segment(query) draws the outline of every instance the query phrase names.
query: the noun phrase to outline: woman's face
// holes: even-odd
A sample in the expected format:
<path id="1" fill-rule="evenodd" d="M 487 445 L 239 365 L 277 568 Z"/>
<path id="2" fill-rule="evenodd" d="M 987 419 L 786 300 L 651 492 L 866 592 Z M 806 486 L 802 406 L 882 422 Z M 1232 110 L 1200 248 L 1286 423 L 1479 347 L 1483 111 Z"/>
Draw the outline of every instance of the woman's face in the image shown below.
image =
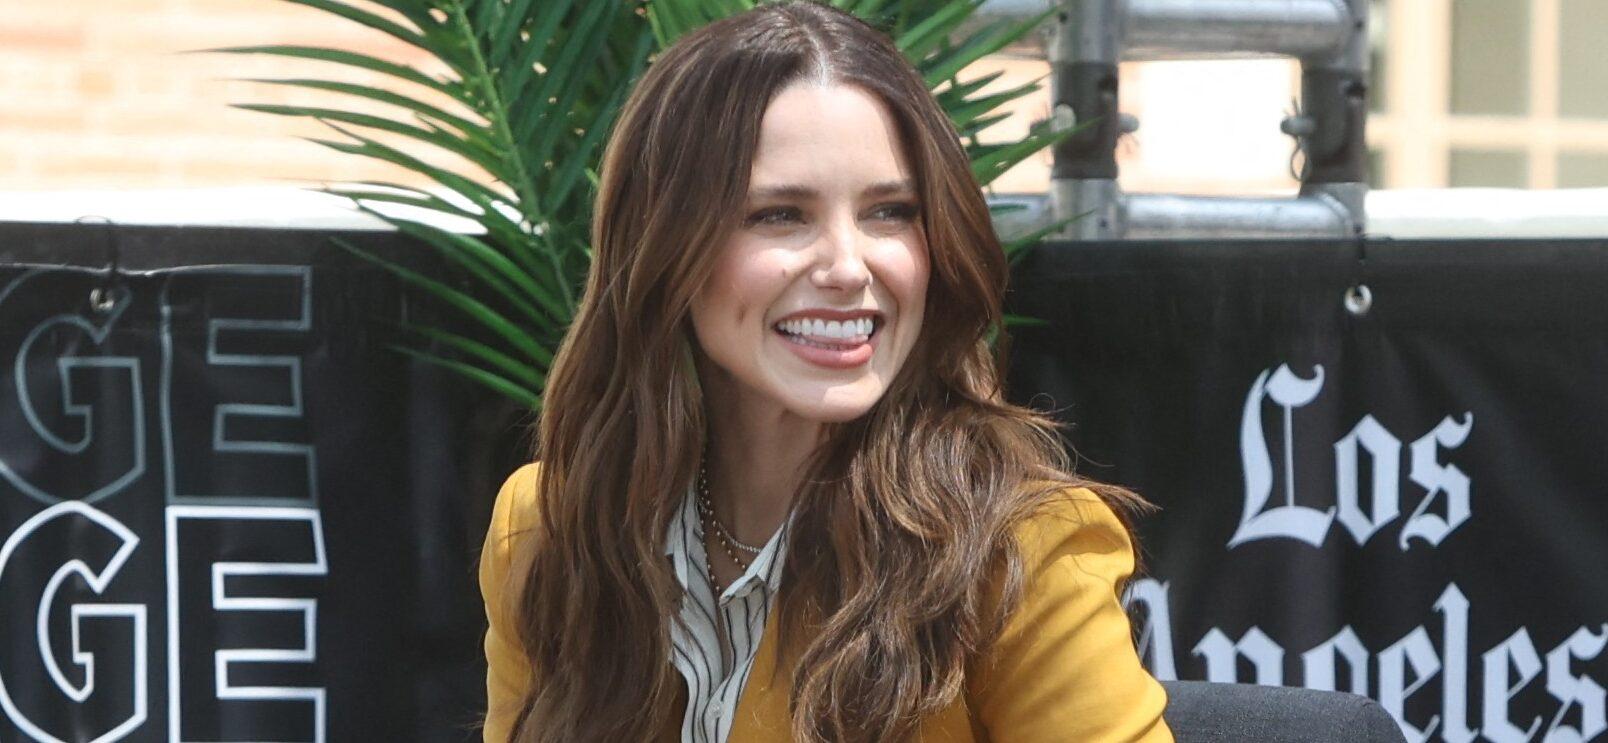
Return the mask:
<path id="1" fill-rule="evenodd" d="M 713 274 L 692 304 L 691 316 L 698 343 L 716 367 L 704 384 L 730 385 L 737 400 L 765 399 L 800 417 L 819 422 L 841 422 L 864 415 L 884 393 L 909 354 L 921 329 L 929 267 L 917 193 L 892 117 L 878 99 L 856 87 L 808 82 L 788 86 L 773 99 L 764 116 L 741 223 L 720 250 Z"/>

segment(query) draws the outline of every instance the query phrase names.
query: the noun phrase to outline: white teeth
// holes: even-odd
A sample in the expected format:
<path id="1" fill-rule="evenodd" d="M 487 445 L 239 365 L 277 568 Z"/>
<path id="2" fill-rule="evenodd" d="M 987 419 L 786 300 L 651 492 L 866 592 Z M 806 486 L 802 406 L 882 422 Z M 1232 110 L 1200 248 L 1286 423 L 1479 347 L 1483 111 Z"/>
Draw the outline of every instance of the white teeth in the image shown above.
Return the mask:
<path id="1" fill-rule="evenodd" d="M 818 319 L 796 319 L 778 323 L 777 327 L 788 334 L 825 338 L 844 339 L 869 336 L 876 329 L 873 318 L 858 318 L 853 320 L 843 321 L 825 321 Z"/>

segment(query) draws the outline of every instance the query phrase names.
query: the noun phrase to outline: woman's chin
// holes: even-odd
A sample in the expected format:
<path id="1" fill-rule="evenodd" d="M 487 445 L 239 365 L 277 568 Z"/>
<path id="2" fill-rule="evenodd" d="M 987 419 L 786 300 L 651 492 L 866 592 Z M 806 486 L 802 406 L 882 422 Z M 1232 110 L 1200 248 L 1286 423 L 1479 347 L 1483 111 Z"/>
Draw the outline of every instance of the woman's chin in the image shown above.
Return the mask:
<path id="1" fill-rule="evenodd" d="M 822 423 L 840 423 L 854 420 L 868 413 L 881 397 L 883 390 L 870 379 L 856 385 L 839 385 L 823 390 L 817 395 L 790 395 L 785 406 L 799 417 Z M 877 389 L 854 389 L 873 386 Z"/>

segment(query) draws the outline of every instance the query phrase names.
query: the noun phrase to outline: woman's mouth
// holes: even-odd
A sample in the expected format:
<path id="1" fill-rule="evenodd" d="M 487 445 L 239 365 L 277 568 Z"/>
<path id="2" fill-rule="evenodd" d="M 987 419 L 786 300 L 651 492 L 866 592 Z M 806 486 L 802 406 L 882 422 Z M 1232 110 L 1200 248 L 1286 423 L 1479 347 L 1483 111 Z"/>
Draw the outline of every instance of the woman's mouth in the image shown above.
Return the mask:
<path id="1" fill-rule="evenodd" d="M 781 322 L 773 326 L 773 331 L 803 360 L 819 366 L 838 369 L 852 368 L 866 363 L 871 357 L 875 346 L 874 339 L 878 337 L 884 323 L 880 318 L 865 317 L 841 322 L 803 318 Z"/>

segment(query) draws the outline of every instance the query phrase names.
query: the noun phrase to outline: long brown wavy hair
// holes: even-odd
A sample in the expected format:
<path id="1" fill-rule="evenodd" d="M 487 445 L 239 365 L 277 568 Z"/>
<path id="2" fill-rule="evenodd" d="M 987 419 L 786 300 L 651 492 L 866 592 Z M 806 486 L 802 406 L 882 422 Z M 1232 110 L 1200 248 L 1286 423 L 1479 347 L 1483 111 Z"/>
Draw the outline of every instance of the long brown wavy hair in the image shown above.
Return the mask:
<path id="1" fill-rule="evenodd" d="M 669 635 L 683 591 L 663 555 L 663 537 L 698 468 L 706 437 L 706 413 L 695 366 L 689 306 L 713 268 L 717 249 L 740 223 L 763 115 L 773 97 L 792 82 L 819 81 L 856 86 L 878 97 L 894 118 L 916 182 L 931 266 L 923 325 L 913 349 L 881 400 L 859 419 L 829 425 L 794 497 L 795 518 L 777 611 L 783 647 L 802 642 L 791 680 L 791 729 L 795 741 L 900 741 L 963 691 L 967 663 L 987 650 L 1021 596 L 1025 571 L 1012 529 L 1071 485 L 1089 486 L 1127 519 L 1146 504 L 1133 493 L 1075 476 L 1051 418 L 1005 402 L 988 332 L 1000 325 L 1008 266 L 958 134 L 915 70 L 883 32 L 845 12 L 810 1 L 766 4 L 697 29 L 661 53 L 632 91 L 605 149 L 592 229 L 593 256 L 582 305 L 552 364 L 536 438 L 538 516 L 517 607 L 518 629 L 534 675 L 515 728 L 516 741 L 649 740 L 681 718 Z"/>

